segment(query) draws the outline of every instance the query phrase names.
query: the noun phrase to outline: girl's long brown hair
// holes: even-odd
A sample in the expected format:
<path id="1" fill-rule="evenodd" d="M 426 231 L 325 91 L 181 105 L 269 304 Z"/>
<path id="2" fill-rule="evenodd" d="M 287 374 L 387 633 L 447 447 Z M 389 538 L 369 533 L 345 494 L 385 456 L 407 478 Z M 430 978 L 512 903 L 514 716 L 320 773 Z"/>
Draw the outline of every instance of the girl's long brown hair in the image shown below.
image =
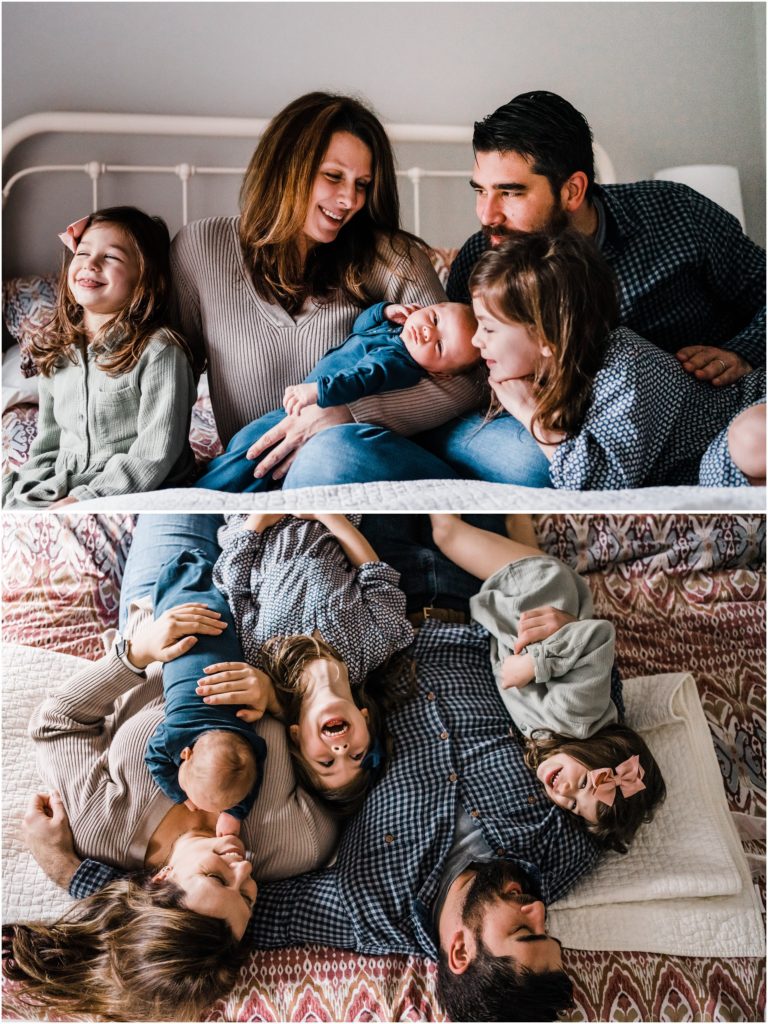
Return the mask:
<path id="1" fill-rule="evenodd" d="M 398 257 L 407 257 L 409 241 L 424 245 L 418 239 L 400 230 L 399 202 L 392 148 L 383 126 L 373 112 L 354 98 L 314 91 L 293 101 L 271 120 L 252 157 L 241 186 L 239 232 L 244 258 L 259 296 L 280 303 L 291 315 L 299 310 L 308 296 L 326 298 L 336 290 L 356 306 L 369 305 L 373 298 L 365 285 L 379 254 L 377 236 L 385 235 Z M 362 141 L 371 152 L 372 176 L 364 206 L 340 231 L 333 242 L 312 247 L 304 261 L 301 254 L 300 240 L 308 209 L 312 186 L 333 134 L 346 131 Z"/>
<path id="2" fill-rule="evenodd" d="M 483 254 L 471 273 L 469 284 L 471 295 L 480 297 L 492 315 L 505 322 L 522 324 L 540 343 L 548 345 L 552 352 L 534 378 L 534 386 L 538 399 L 531 426 L 535 438 L 538 423 L 546 431 L 564 432 L 568 438 L 580 429 L 591 398 L 593 379 L 603 363 L 609 334 L 617 326 L 619 313 L 618 288 L 614 273 L 591 240 L 578 232 L 567 230 L 555 236 L 542 233 L 518 233 L 507 238 L 498 247 Z M 491 415 L 503 411 L 495 395 L 491 405 Z"/>
<path id="3" fill-rule="evenodd" d="M 236 941 L 226 922 L 191 911 L 183 906 L 184 891 L 168 880 L 156 881 L 149 872 L 114 880 L 100 891 L 78 902 L 63 918 L 53 924 L 22 924 L 10 926 L 2 947 L 5 977 L 21 985 L 12 997 L 26 1007 L 72 1014 L 84 1014 L 109 1021 L 146 1020 L 197 1020 L 231 989 L 248 954 L 247 943 Z"/>
<path id="4" fill-rule="evenodd" d="M 71 257 L 65 258 L 58 283 L 56 308 L 53 317 L 32 339 L 29 348 L 39 373 L 49 377 L 64 357 L 75 363 L 77 349 L 88 345 L 99 366 L 114 378 L 129 372 L 135 366 L 153 335 L 163 326 L 168 340 L 182 348 L 189 355 L 187 347 L 181 338 L 167 328 L 169 302 L 171 290 L 170 239 L 167 227 L 161 218 L 148 215 L 134 207 L 124 206 L 102 209 L 90 215 L 85 230 L 97 224 L 110 224 L 119 228 L 133 251 L 139 267 L 138 280 L 129 301 L 89 342 L 84 333 L 82 308 L 76 303 L 70 291 L 67 278 Z"/>
<path id="5" fill-rule="evenodd" d="M 643 779 L 645 789 L 627 798 L 618 790 L 613 805 L 598 804 L 598 821 L 594 824 L 587 824 L 582 817 L 578 819 L 602 847 L 624 853 L 642 823 L 652 821 L 656 808 L 666 798 L 666 788 L 660 768 L 643 738 L 628 726 L 616 724 L 603 727 L 591 737 L 579 739 L 536 729 L 525 741 L 526 751 L 524 760 L 534 773 L 539 764 L 554 754 L 561 753 L 570 755 L 591 770 L 608 767 L 614 770 L 620 764 L 637 753 L 645 773 Z"/>
<path id="6" fill-rule="evenodd" d="M 273 636 L 262 647 L 262 668 L 270 676 L 287 725 L 297 724 L 305 689 L 301 679 L 308 664 L 317 660 L 343 660 L 335 649 L 319 637 L 306 635 Z M 361 686 L 352 688 L 353 698 L 357 706 L 368 710 L 368 725 L 372 746 L 377 743 L 380 749 L 383 769 L 392 751 L 392 744 L 385 722 L 385 714 L 406 702 L 415 690 L 415 679 L 412 662 L 405 655 L 397 654 L 368 677 Z M 289 748 L 297 780 L 304 788 L 315 794 L 334 817 L 345 818 L 359 810 L 375 776 L 367 769 L 361 770 L 350 783 L 332 790 L 323 788 L 314 770 L 307 762 L 297 745 L 289 737 Z"/>

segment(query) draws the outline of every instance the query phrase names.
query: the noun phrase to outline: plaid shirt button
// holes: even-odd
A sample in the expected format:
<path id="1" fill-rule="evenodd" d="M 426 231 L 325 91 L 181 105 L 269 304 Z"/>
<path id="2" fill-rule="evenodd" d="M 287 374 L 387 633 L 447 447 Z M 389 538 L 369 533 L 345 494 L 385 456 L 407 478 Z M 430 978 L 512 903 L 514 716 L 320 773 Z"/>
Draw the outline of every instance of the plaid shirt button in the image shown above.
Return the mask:
<path id="1" fill-rule="evenodd" d="M 435 693 L 430 691 L 426 695 L 426 699 L 429 701 L 433 701 L 437 698 Z"/>
<path id="2" fill-rule="evenodd" d="M 498 849 L 497 847 L 496 853 L 498 857 L 503 857 L 505 852 L 503 847 L 499 847 Z"/>
<path id="3" fill-rule="evenodd" d="M 448 731 L 443 731 L 439 734 L 439 738 L 442 740 L 447 740 L 449 735 Z"/>
<path id="4" fill-rule="evenodd" d="M 384 838 L 386 843 L 392 844 L 394 841 L 395 836 L 390 833 L 387 833 Z"/>
<path id="5" fill-rule="evenodd" d="M 537 802 L 537 796 L 532 794 L 530 795 L 529 795 L 527 799 L 529 804 L 533 804 Z"/>
<path id="6" fill-rule="evenodd" d="M 470 812 L 470 816 L 474 819 L 479 819 L 481 815 L 480 816 L 480 812 L 476 809 L 474 809 Z"/>
<path id="7" fill-rule="evenodd" d="M 456 772 L 451 772 L 449 776 L 448 775 L 449 782 L 454 783 L 458 780 L 458 776 Z"/>

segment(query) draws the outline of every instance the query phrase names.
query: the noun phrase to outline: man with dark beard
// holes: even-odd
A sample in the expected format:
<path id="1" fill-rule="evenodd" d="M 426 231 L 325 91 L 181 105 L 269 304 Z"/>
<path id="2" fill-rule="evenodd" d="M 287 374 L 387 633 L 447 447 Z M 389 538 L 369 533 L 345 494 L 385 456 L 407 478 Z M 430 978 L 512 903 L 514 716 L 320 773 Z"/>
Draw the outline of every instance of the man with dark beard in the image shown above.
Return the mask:
<path id="1" fill-rule="evenodd" d="M 716 387 L 728 386 L 765 362 L 765 252 L 744 235 L 736 218 L 689 187 L 674 182 L 650 181 L 601 186 L 595 182 L 591 129 L 585 117 L 564 99 L 549 91 L 522 93 L 474 125 L 475 165 L 470 183 L 476 194 L 476 209 L 482 228 L 465 242 L 453 264 L 446 291 L 451 301 L 470 303 L 468 277 L 481 254 L 515 232 L 545 231 L 555 235 L 567 227 L 591 237 L 618 277 L 620 297 L 620 323 L 676 356 L 686 371 Z M 550 486 L 548 461 L 529 433 L 508 414 L 488 422 L 481 412 L 466 415 L 415 439 L 464 476 L 530 486 Z"/>

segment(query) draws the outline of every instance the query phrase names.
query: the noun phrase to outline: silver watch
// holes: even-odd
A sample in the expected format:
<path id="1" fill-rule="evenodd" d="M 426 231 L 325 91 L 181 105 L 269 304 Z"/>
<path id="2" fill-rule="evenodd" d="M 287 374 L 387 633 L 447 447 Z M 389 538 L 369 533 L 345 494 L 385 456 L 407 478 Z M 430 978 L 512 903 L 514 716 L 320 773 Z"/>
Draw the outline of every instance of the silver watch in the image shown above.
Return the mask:
<path id="1" fill-rule="evenodd" d="M 130 640 L 118 632 L 115 638 L 115 653 L 122 664 L 134 673 L 138 675 L 145 675 L 144 670 L 135 666 L 130 660 L 129 656 L 130 648 Z"/>

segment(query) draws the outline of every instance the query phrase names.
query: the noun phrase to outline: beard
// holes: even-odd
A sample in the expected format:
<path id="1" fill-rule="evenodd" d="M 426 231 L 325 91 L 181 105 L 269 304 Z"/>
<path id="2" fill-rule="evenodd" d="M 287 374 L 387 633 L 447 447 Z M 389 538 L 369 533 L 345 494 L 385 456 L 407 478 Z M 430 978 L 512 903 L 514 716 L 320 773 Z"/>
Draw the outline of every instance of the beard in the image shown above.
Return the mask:
<path id="1" fill-rule="evenodd" d="M 531 878 L 519 867 L 504 861 L 474 863 L 468 867 L 476 871 L 476 875 L 468 891 L 462 910 L 462 921 L 469 927 L 474 928 L 480 923 L 486 907 L 497 899 L 522 905 L 536 901 L 540 897 L 531 894 L 536 888 Z M 522 892 L 503 892 L 503 888 L 510 880 L 521 884 Z"/>
<path id="2" fill-rule="evenodd" d="M 555 204 L 550 214 L 544 223 L 536 228 L 536 232 L 551 235 L 558 235 L 569 227 L 569 221 L 566 212 Z M 506 237 L 524 235 L 532 232 L 525 232 L 515 229 L 504 227 L 503 225 L 491 226 L 483 225 L 482 229 L 487 245 L 491 246 L 491 239 L 500 237 L 502 241 Z"/>

